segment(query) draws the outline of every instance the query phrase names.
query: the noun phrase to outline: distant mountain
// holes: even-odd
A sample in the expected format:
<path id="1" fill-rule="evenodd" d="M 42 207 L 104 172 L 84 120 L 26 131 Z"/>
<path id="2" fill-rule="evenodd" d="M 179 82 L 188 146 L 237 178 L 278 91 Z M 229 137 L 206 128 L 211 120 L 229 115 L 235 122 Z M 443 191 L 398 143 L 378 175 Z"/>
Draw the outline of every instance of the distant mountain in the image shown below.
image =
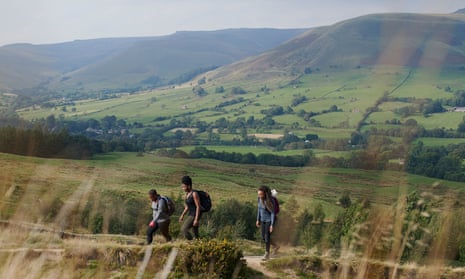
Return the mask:
<path id="1" fill-rule="evenodd" d="M 1 88 L 16 89 L 30 88 L 49 81 L 64 73 L 69 72 L 103 59 L 131 46 L 137 41 L 147 40 L 143 38 L 124 38 L 120 39 L 101 39 L 77 41 L 55 44 L 43 45 L 17 44 L 5 46 L 0 48 L 0 82 Z"/>
<path id="2" fill-rule="evenodd" d="M 460 9 L 453 13 L 458 14 L 465 14 L 465 8 L 461 9 Z"/>
<path id="3" fill-rule="evenodd" d="M 115 90 L 123 88 L 133 88 L 162 85 L 177 81 L 197 72 L 228 64 L 273 48 L 305 31 L 301 29 L 232 29 L 228 30 L 196 32 L 178 32 L 172 35 L 156 37 L 83 40 L 57 44 L 42 45 L 18 44 L 5 46 L 0 48 L 0 89 L 21 91 L 27 89 L 40 87 L 45 90 L 100 90 L 104 89 Z"/>
<path id="4" fill-rule="evenodd" d="M 236 79 L 240 78 L 247 79 L 255 78 L 266 79 L 275 76 L 296 75 L 306 70 L 349 69 L 362 66 L 383 65 L 394 65 L 399 66 L 441 68 L 460 65 L 465 65 L 465 19 L 451 15 L 388 14 L 373 14 L 352 19 L 329 26 L 312 29 L 266 53 L 220 68 L 209 75 L 214 78 Z"/>

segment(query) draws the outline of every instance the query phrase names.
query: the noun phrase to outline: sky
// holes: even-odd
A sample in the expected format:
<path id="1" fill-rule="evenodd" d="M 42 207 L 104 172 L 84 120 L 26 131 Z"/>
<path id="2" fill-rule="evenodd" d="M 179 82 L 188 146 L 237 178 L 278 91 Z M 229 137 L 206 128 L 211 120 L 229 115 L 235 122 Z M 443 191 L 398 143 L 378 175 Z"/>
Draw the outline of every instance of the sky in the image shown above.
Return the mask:
<path id="1" fill-rule="evenodd" d="M 461 0 L 330 0 L 323 1 L 307 0 L 32 0 L 0 0 L 0 39 L 0 46 L 15 43 L 28 43 L 39 44 L 98 38 L 152 36 L 167 35 L 179 31 L 214 30 L 233 28 L 307 28 L 333 24 L 343 20 L 371 13 L 403 12 L 426 13 L 450 13 L 465 7 L 465 1 Z"/>

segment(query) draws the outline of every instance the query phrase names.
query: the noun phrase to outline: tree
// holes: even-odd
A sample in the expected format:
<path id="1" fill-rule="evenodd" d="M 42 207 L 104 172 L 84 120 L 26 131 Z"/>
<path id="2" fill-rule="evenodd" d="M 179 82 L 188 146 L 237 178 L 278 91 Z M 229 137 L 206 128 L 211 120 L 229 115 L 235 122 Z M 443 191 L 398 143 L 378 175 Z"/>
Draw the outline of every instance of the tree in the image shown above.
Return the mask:
<path id="1" fill-rule="evenodd" d="M 199 85 L 196 86 L 192 88 L 192 92 L 196 95 L 200 97 L 204 96 L 208 94 L 206 90 L 202 87 Z"/>
<path id="2" fill-rule="evenodd" d="M 305 139 L 310 141 L 311 140 L 318 140 L 319 138 L 317 134 L 306 134 Z"/>
<path id="3" fill-rule="evenodd" d="M 198 80 L 198 85 L 202 85 L 206 83 L 206 79 L 207 78 L 203 77 L 202 78 Z"/>
<path id="4" fill-rule="evenodd" d="M 236 95 L 246 94 L 248 92 L 242 88 L 238 86 L 234 87 L 231 90 L 231 94 Z"/>
<path id="5" fill-rule="evenodd" d="M 215 92 L 216 93 L 223 93 L 225 91 L 223 86 L 218 86 L 220 87 L 216 87 Z"/>
<path id="6" fill-rule="evenodd" d="M 457 131 L 461 133 L 465 133 L 465 122 L 463 122 L 459 124 L 457 130 Z"/>
<path id="7" fill-rule="evenodd" d="M 432 103 L 428 105 L 425 106 L 423 110 L 423 114 L 426 116 L 433 113 L 441 113 L 446 111 L 447 110 L 443 108 L 441 101 L 437 100 Z"/>

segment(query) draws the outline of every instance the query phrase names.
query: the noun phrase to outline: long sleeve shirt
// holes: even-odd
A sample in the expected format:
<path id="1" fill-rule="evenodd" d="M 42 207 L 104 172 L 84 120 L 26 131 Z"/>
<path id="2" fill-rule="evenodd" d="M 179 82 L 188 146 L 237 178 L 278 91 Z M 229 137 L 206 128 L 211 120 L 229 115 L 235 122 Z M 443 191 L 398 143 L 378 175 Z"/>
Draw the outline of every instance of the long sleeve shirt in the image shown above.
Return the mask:
<path id="1" fill-rule="evenodd" d="M 272 212 L 268 211 L 265 206 L 261 199 L 258 199 L 257 219 L 257 221 L 262 222 L 270 222 L 272 226 L 274 225 L 275 215 L 274 211 Z"/>
<path id="2" fill-rule="evenodd" d="M 167 207 L 166 200 L 160 197 L 156 200 L 158 201 L 152 201 L 151 208 L 152 206 L 153 214 L 153 221 L 158 223 L 165 222 L 169 220 L 170 220 L 170 216 L 166 213 Z"/>

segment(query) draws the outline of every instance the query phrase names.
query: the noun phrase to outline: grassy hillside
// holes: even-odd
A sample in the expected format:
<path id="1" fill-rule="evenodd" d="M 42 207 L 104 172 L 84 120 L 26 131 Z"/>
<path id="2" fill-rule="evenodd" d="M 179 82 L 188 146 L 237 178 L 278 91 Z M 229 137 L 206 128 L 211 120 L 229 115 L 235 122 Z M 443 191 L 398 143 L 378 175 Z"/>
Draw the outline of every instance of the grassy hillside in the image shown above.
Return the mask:
<path id="1" fill-rule="evenodd" d="M 354 199 L 365 197 L 379 205 L 391 205 L 398 197 L 399 191 L 428 190 L 437 180 L 406 174 L 400 172 L 313 168 L 287 168 L 233 164 L 207 160 L 172 159 L 148 154 L 137 156 L 133 153 L 115 153 L 99 156 L 89 161 L 76 161 L 32 158 L 2 154 L 0 158 L 3 164 L 1 193 L 3 198 L 1 205 L 2 218 L 16 221 L 41 222 L 49 223 L 60 221 L 60 209 L 68 210 L 67 214 L 81 214 L 87 203 L 121 198 L 134 199 L 142 202 L 146 201 L 146 192 L 153 187 L 160 192 L 175 197 L 181 194 L 180 179 L 183 175 L 192 175 L 196 188 L 208 190 L 217 205 L 232 198 L 244 202 L 255 200 L 257 186 L 264 184 L 277 189 L 286 209 L 285 201 L 291 198 L 296 199 L 300 209 L 310 208 L 317 202 L 322 203 L 329 219 L 334 217 L 339 208 L 336 203 L 342 193 L 348 190 Z M 64 228 L 75 231 L 88 230 L 78 225 L 79 220 L 73 218 L 67 220 Z M 115 210 L 125 204 L 112 203 L 99 207 L 97 203 L 92 206 L 92 210 Z M 459 183 L 441 181 L 440 184 L 446 189 L 463 191 L 463 185 Z M 33 211 L 27 210 L 31 206 L 38 206 L 40 210 Z M 141 216 L 147 208 L 139 207 Z M 70 204 L 76 208 L 69 208 Z"/>
<path id="2" fill-rule="evenodd" d="M 304 30 L 298 29 L 281 30 L 275 29 L 233 29 L 227 30 L 204 32 L 179 32 L 172 35 L 156 37 L 100 39 L 76 41 L 64 43 L 47 45 L 41 45 L 19 44 L 0 47 L 0 90 L 17 90 L 33 94 L 48 93 L 49 91 L 84 92 L 99 90 L 115 91 L 132 90 L 139 88 L 159 86 L 176 82 L 180 78 L 186 80 L 193 73 L 204 70 L 213 66 L 218 67 L 261 52 L 272 48 L 288 40 Z"/>
<path id="3" fill-rule="evenodd" d="M 368 130 L 371 127 L 382 127 L 387 120 L 398 119 L 402 122 L 412 118 L 427 129 L 439 128 L 456 129 L 462 121 L 463 115 L 457 112 L 451 112 L 432 114 L 426 118 L 415 102 L 428 99 L 433 100 L 454 98 L 453 91 L 465 89 L 465 84 L 458 71 L 435 74 L 428 70 L 399 67 L 370 67 L 343 71 L 317 72 L 302 76 L 293 83 L 270 84 L 254 83 L 221 83 L 215 80 L 208 81 L 202 86 L 208 94 L 201 96 L 194 94 L 191 87 L 148 91 L 132 95 L 122 95 L 117 98 L 105 100 L 88 100 L 78 101 L 72 106 L 57 106 L 53 108 L 29 108 L 18 111 L 22 117 L 30 120 L 44 118 L 49 115 L 62 116 L 69 120 L 101 119 L 106 116 L 113 115 L 130 123 L 137 121 L 147 126 L 167 125 L 173 119 L 188 117 L 192 122 L 201 121 L 211 124 L 223 117 L 232 122 L 239 118 L 247 119 L 252 116 L 256 119 L 265 119 L 267 110 L 280 105 L 285 109 L 289 107 L 293 110 L 273 117 L 279 128 L 265 130 L 261 129 L 248 129 L 247 134 L 262 133 L 273 133 L 281 135 L 287 130 L 302 137 L 308 134 L 315 134 L 324 139 L 348 139 L 362 122 Z M 397 109 L 408 106 L 416 106 L 416 111 L 408 115 L 402 115 Z M 231 89 L 239 86 L 245 89 L 247 93 L 238 95 L 232 94 Z M 383 96 L 393 99 L 408 99 L 402 102 L 389 100 L 378 103 Z M 307 119 L 301 113 L 301 111 L 319 113 Z M 293 102 L 300 97 L 305 97 L 304 101 L 293 106 Z M 223 86 L 224 93 L 214 93 L 219 86 Z M 338 111 L 322 112 L 331 108 L 337 105 Z M 218 105 L 230 101 L 235 101 L 219 109 Z M 378 108 L 367 115 L 368 109 L 374 106 Z M 447 92 L 443 89 L 449 85 L 453 92 Z M 206 137 L 201 134 L 196 134 L 198 138 Z M 262 90 L 266 85 L 267 91 Z"/>
<path id="4" fill-rule="evenodd" d="M 0 273 L 18 276 L 36 274 L 51 277 L 64 273 L 69 278 L 91 278 L 97 276 L 134 276 L 142 264 L 145 248 L 137 245 L 143 238 L 147 218 L 151 213 L 145 192 L 154 187 L 161 193 L 175 197 L 181 193 L 180 176 L 187 174 L 194 178 L 194 187 L 208 191 L 213 198 L 214 210 L 232 198 L 238 200 L 240 204 L 255 203 L 257 185 L 265 184 L 278 189 L 283 214 L 289 213 L 295 217 L 306 209 L 312 210 L 316 204 L 322 204 L 327 222 L 331 222 L 343 210 L 337 202 L 343 193 L 349 193 L 353 200 L 364 198 L 370 201 L 374 209 L 379 208 L 383 212 L 394 212 L 390 208 L 396 204 L 402 204 L 406 194 L 416 191 L 428 200 L 429 195 L 434 195 L 440 203 L 430 209 L 440 208 L 445 217 L 457 207 L 448 208 L 450 202 L 464 193 L 463 184 L 435 180 L 399 172 L 363 171 L 340 169 L 308 168 L 284 168 L 230 164 L 206 160 L 169 159 L 148 154 L 141 156 L 131 153 L 115 153 L 99 156 L 89 161 L 77 161 L 30 158 L 0 154 L 0 161 L 4 167 L 0 172 L 1 220 L 11 222 L 0 232 Z M 130 236 L 105 234 L 118 222 L 124 223 L 134 204 L 136 209 L 136 232 Z M 150 253 L 153 259 L 166 259 L 171 246 L 182 247 L 183 242 L 179 240 L 172 244 L 156 244 Z M 303 248 L 285 250 L 286 257 L 273 260 L 271 266 L 280 265 L 284 261 L 294 261 L 309 255 Z M 344 259 L 324 257 L 324 266 L 311 272 L 331 272 L 331 266 L 337 263 L 344 266 Z M 434 259 L 441 261 L 435 272 L 447 273 L 445 259 L 451 257 L 438 253 Z M 237 243 L 252 254 L 262 251 L 257 243 Z M 162 261 L 151 260 L 146 272 L 151 275 L 160 270 Z M 102 216 L 100 234 L 91 234 L 97 224 L 93 221 L 95 216 Z M 366 269 L 355 258 L 353 264 L 371 274 L 377 274 L 375 270 Z M 450 237 L 454 232 L 449 226 L 439 239 Z M 300 270 L 301 266 L 292 264 L 280 269 L 290 269 Z M 202 234 L 208 229 L 207 224 L 202 223 Z M 24 267 L 23 259 L 28 259 L 29 265 Z M 288 234 L 295 229 L 287 227 Z M 386 225 L 386 219 L 378 223 Z M 368 257 L 377 257 L 366 252 Z M 390 270 L 395 267 L 386 264 Z M 176 231 L 176 223 L 171 226 Z M 370 249 L 370 243 L 365 248 Z"/>
<path id="5" fill-rule="evenodd" d="M 120 39 L 102 39 L 77 41 L 46 45 L 17 44 L 4 46 L 0 48 L 0 59 L 1 63 L 0 72 L 0 85 L 2 90 L 17 90 L 31 88 L 43 85 L 53 79 L 60 77 L 63 73 L 70 72 L 110 56 L 117 52 L 130 46 L 136 41 L 144 40 L 144 38 L 122 38 Z"/>
<path id="6" fill-rule="evenodd" d="M 444 67 L 465 65 L 465 59 L 464 50 L 465 18 L 454 15 L 384 14 L 374 14 L 360 17 L 337 23 L 330 26 L 312 29 L 283 45 L 252 59 L 247 60 L 219 69 L 211 74 L 212 78 L 237 79 L 246 79 L 259 78 L 265 80 L 269 78 L 283 75 L 291 78 L 307 68 L 324 70 L 337 68 L 347 70 L 359 66 L 384 65 L 431 68 L 439 70 Z"/>

